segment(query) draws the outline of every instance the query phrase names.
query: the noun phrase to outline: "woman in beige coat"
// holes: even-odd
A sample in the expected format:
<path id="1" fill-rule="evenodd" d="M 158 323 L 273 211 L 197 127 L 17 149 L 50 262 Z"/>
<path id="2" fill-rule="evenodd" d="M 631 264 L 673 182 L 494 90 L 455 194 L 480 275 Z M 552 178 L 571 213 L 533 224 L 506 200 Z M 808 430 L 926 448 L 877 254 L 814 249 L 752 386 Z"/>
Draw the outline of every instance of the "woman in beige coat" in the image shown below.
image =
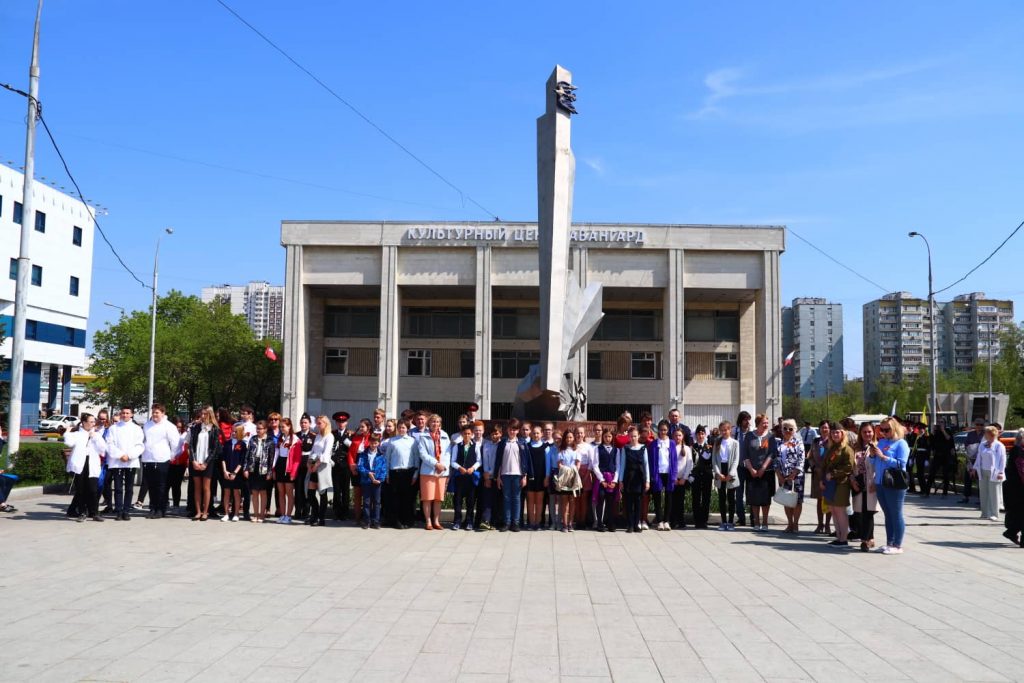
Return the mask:
<path id="1" fill-rule="evenodd" d="M 875 442 L 874 426 L 867 422 L 860 425 L 855 456 L 855 466 L 850 478 L 852 494 L 852 507 L 858 518 L 858 536 L 861 540 L 860 551 L 866 552 L 875 547 L 874 537 L 874 516 L 878 509 L 877 491 L 874 482 L 875 474 L 869 445 Z"/>

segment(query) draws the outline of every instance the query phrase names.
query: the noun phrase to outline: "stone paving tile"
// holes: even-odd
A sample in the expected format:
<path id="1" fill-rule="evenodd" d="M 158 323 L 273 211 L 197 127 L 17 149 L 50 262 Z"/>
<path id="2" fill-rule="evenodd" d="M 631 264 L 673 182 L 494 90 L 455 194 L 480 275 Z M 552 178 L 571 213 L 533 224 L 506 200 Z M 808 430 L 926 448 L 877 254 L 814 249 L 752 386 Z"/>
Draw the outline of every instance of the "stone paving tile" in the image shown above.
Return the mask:
<path id="1" fill-rule="evenodd" d="M 120 681 L 327 680 L 391 681 L 826 680 L 1002 681 L 1024 679 L 1018 644 L 1024 636 L 1020 607 L 1024 602 L 1024 552 L 1001 541 L 999 525 L 976 520 L 977 511 L 933 501 L 909 500 L 907 553 L 898 558 L 830 549 L 822 536 L 687 531 L 681 533 L 607 534 L 362 532 L 351 527 L 319 529 L 250 525 L 193 525 L 182 519 L 79 526 L 58 517 L 64 500 L 47 497 L 21 502 L 22 514 L 0 518 L 0 540 L 15 550 L 0 557 L 0 589 L 5 597 L 5 646 L 0 649 L 0 681 L 116 680 Z M 130 592 L 110 567 L 133 578 Z"/>

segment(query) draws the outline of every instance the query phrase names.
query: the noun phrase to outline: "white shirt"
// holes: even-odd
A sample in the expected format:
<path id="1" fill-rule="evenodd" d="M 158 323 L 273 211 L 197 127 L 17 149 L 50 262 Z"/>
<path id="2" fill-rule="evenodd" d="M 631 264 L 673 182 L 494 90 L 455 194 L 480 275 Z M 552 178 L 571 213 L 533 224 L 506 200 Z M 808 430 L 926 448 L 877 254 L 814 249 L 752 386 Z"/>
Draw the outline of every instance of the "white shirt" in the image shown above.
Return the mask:
<path id="1" fill-rule="evenodd" d="M 656 442 L 657 443 L 658 457 L 658 474 L 669 474 L 670 464 L 669 458 L 670 456 L 670 443 L 669 439 L 660 440 L 659 438 Z"/>
<path id="2" fill-rule="evenodd" d="M 596 469 L 596 448 L 592 443 L 584 442 L 580 442 L 577 446 L 577 450 L 580 456 L 580 462 L 581 466 L 586 466 L 591 470 Z"/>
<path id="3" fill-rule="evenodd" d="M 139 459 L 144 450 L 144 435 L 141 427 L 132 420 L 115 422 L 107 431 L 107 436 L 105 440 L 107 445 L 107 460 L 108 468 L 136 468 L 140 466 Z M 129 460 L 124 462 L 120 459 L 122 455 L 129 455 Z"/>
<path id="4" fill-rule="evenodd" d="M 983 440 L 978 446 L 977 457 L 973 467 L 977 472 L 990 471 L 990 481 L 998 481 L 997 476 L 1005 472 L 1006 458 L 1005 446 L 997 439 L 991 445 L 986 441 Z"/>
<path id="5" fill-rule="evenodd" d="M 694 461 L 691 447 L 684 444 L 676 443 L 677 451 L 682 451 L 679 455 L 680 459 L 677 476 L 677 481 L 693 481 L 691 474 L 694 466 Z"/>
<path id="6" fill-rule="evenodd" d="M 729 445 L 732 440 L 730 437 L 725 437 L 720 440 L 718 445 L 719 459 L 720 463 L 728 463 L 730 446 Z"/>
<path id="7" fill-rule="evenodd" d="M 87 460 L 89 465 L 89 478 L 95 478 L 99 476 L 101 468 L 100 455 L 106 452 L 106 443 L 98 431 L 91 434 L 80 429 L 69 433 L 65 437 L 65 444 L 70 446 L 72 450 L 67 463 L 67 471 L 82 474 Z"/>
<path id="8" fill-rule="evenodd" d="M 165 418 L 158 422 L 149 420 L 143 428 L 145 440 L 145 447 L 142 457 L 142 463 L 161 463 L 169 461 L 177 449 L 182 437 L 175 425 Z"/>

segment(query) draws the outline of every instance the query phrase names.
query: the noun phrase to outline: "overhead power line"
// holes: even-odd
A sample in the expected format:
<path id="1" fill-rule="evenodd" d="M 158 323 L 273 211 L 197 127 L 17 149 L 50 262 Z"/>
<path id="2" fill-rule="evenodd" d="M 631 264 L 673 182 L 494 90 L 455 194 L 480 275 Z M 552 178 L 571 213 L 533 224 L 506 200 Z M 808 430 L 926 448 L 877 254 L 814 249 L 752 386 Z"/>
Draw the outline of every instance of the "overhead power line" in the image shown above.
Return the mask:
<path id="1" fill-rule="evenodd" d="M 350 102 L 340 95 L 316 75 L 243 17 L 223 0 L 215 0 L 241 23 L 253 32 L 327 92 L 349 109 L 386 139 L 419 164 L 459 194 L 463 202 L 468 201 L 495 220 L 499 220 L 498 216 L 489 210 L 404 145 Z"/>
<path id="2" fill-rule="evenodd" d="M 991 253 L 959 279 L 947 286 L 934 292 L 937 294 L 943 292 L 951 288 L 965 280 L 987 262 L 1007 244 L 1024 225 L 1024 221 L 1022 221 Z"/>
<path id="3" fill-rule="evenodd" d="M 885 287 L 870 279 L 861 273 L 845 264 L 833 257 L 825 251 L 814 244 L 791 228 L 787 227 L 788 232 L 792 233 L 796 237 L 804 242 L 830 260 L 859 278 L 883 291 L 885 293 L 889 293 L 894 290 Z"/>

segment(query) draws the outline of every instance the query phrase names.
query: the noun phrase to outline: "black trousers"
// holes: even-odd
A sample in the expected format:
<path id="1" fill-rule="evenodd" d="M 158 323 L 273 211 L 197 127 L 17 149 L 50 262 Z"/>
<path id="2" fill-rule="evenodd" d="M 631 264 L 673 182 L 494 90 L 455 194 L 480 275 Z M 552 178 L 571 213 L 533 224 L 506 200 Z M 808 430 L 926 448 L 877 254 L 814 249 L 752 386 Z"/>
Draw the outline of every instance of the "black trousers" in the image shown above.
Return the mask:
<path id="1" fill-rule="evenodd" d="M 308 491 L 307 493 L 310 510 L 309 512 L 311 525 L 320 525 L 322 526 L 326 524 L 326 518 L 329 502 L 330 493 L 319 493 L 319 502 L 317 502 L 317 491 Z"/>
<path id="2" fill-rule="evenodd" d="M 964 477 L 964 496 L 965 500 L 969 500 L 972 496 L 973 480 L 970 473 L 968 466 L 965 466 Z"/>
<path id="3" fill-rule="evenodd" d="M 332 464 L 332 481 L 334 485 L 333 506 L 333 517 L 338 520 L 348 519 L 350 515 L 350 488 L 352 480 L 352 475 L 346 461 L 343 460 L 342 464 Z"/>
<path id="4" fill-rule="evenodd" d="M 652 485 L 651 496 L 653 501 L 655 510 L 655 524 L 669 521 L 671 517 L 672 497 L 667 489 L 669 485 L 669 474 L 659 474 L 657 473 L 653 475 L 660 480 L 661 490 L 655 491 Z"/>
<path id="5" fill-rule="evenodd" d="M 624 492 L 625 509 L 627 522 L 629 528 L 636 529 L 640 527 L 642 494 L 641 492 Z"/>
<path id="6" fill-rule="evenodd" d="M 616 492 L 614 489 L 610 491 L 595 481 L 595 484 L 599 489 L 597 501 L 595 509 L 596 523 L 599 529 L 602 527 L 614 530 L 616 526 L 617 505 L 616 496 Z"/>
<path id="7" fill-rule="evenodd" d="M 454 505 L 454 523 L 461 525 L 465 522 L 472 523 L 473 519 L 474 509 L 476 494 L 476 486 L 471 475 L 457 475 L 455 482 Z M 466 512 L 464 519 L 462 510 L 463 502 L 465 502 Z"/>
<path id="8" fill-rule="evenodd" d="M 306 487 L 305 481 L 308 471 L 305 463 L 307 458 L 303 457 L 296 473 L 294 488 L 294 517 L 297 519 L 305 519 L 310 513 L 310 504 L 309 503 L 310 495 Z"/>
<path id="9" fill-rule="evenodd" d="M 954 472 L 955 468 L 955 463 L 939 457 L 932 457 L 929 468 L 926 493 L 930 493 L 934 488 L 938 477 L 942 478 L 942 489 L 943 495 L 948 494 L 952 481 L 954 490 L 955 490 Z"/>
<path id="10" fill-rule="evenodd" d="M 738 473 L 739 477 L 739 487 L 730 490 L 733 494 L 735 512 L 738 517 L 738 524 L 744 527 L 746 523 L 745 504 L 745 495 L 746 484 L 749 478 L 749 473 L 741 462 Z M 720 506 L 720 510 L 722 510 L 721 501 L 721 493 L 719 494 Z"/>
<path id="11" fill-rule="evenodd" d="M 392 524 L 398 524 L 410 527 L 415 524 L 415 513 L 416 485 L 412 479 L 417 472 L 417 468 L 391 469 L 389 473 L 390 506 L 384 510 L 389 512 Z"/>
<path id="12" fill-rule="evenodd" d="M 71 505 L 76 508 L 79 516 L 86 515 L 93 517 L 98 515 L 98 481 L 97 477 L 90 476 L 89 460 L 87 457 L 82 472 L 77 475 L 75 483 L 75 493 Z"/>
<path id="13" fill-rule="evenodd" d="M 113 501 L 113 507 L 115 514 L 128 514 L 132 508 L 135 471 L 136 470 L 132 468 L 125 467 L 121 468 L 108 469 L 107 474 L 107 479 L 112 483 Z"/>
<path id="14" fill-rule="evenodd" d="M 170 465 L 168 472 L 168 486 L 169 496 L 176 508 L 180 505 L 181 497 L 181 489 L 187 467 L 183 465 Z"/>
<path id="15" fill-rule="evenodd" d="M 114 478 L 111 476 L 114 470 L 108 467 L 106 469 L 106 474 L 102 491 L 102 500 L 105 506 L 109 507 L 113 505 L 112 484 L 113 485 L 112 479 Z"/>
<path id="16" fill-rule="evenodd" d="M 492 524 L 496 528 L 504 526 L 504 497 L 501 491 L 497 487 L 497 478 L 492 478 L 490 488 L 481 483 L 479 499 L 483 510 L 480 523 L 485 522 Z"/>
<path id="17" fill-rule="evenodd" d="M 737 505 L 736 500 L 736 493 L 742 486 L 735 488 L 728 488 L 723 482 L 718 489 L 718 501 L 721 520 L 721 524 L 734 523 Z"/>
<path id="18" fill-rule="evenodd" d="M 686 524 L 685 519 L 685 502 L 687 493 L 692 490 L 692 484 L 685 482 L 681 485 L 677 483 L 672 495 L 672 503 L 671 516 L 669 520 L 671 528 L 685 528 Z"/>
<path id="19" fill-rule="evenodd" d="M 143 463 L 144 481 L 148 488 L 150 501 L 149 509 L 152 514 L 165 515 L 167 510 L 167 494 L 168 488 L 167 484 L 169 468 L 169 462 L 160 463 Z"/>
<path id="20" fill-rule="evenodd" d="M 709 519 L 712 481 L 711 472 L 695 475 L 695 481 L 690 485 L 694 522 L 695 527 L 700 528 L 706 528 Z"/>

